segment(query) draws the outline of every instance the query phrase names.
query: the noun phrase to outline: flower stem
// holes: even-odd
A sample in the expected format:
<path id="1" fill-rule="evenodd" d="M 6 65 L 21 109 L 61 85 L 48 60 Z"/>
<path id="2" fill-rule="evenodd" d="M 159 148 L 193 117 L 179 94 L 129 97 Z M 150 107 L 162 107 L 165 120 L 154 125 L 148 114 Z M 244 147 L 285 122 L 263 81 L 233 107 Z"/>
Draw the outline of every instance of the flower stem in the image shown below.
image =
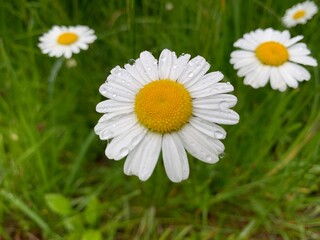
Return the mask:
<path id="1" fill-rule="evenodd" d="M 48 78 L 48 88 L 49 100 L 52 100 L 54 91 L 54 83 L 58 74 L 58 73 L 60 70 L 64 61 L 64 57 L 61 57 L 56 61 L 51 70 L 50 74 Z"/>

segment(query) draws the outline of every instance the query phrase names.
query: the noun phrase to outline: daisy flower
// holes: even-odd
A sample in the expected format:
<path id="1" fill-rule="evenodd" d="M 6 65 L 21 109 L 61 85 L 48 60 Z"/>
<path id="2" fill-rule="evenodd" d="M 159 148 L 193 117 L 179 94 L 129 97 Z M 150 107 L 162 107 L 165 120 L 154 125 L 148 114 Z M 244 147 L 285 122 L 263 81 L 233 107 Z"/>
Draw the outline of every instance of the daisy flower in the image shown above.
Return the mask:
<path id="1" fill-rule="evenodd" d="M 296 26 L 298 24 L 304 24 L 314 16 L 318 11 L 317 5 L 313 2 L 311 1 L 307 1 L 305 2 L 296 4 L 291 8 L 287 10 L 282 20 L 285 26 L 290 27 Z"/>
<path id="2" fill-rule="evenodd" d="M 159 61 L 148 51 L 143 51 L 133 65 L 127 64 L 122 69 L 119 65 L 112 69 L 105 83 L 101 85 L 99 90 L 101 94 L 110 99 L 100 102 L 95 109 L 104 114 L 95 127 L 95 131 L 102 141 L 112 139 L 106 148 L 105 153 L 109 159 L 119 160 L 127 156 L 124 166 L 124 173 L 128 175 L 137 175 L 141 181 L 147 180 L 151 175 L 155 167 L 161 151 L 166 174 L 172 182 L 179 182 L 189 177 L 189 165 L 186 150 L 195 157 L 204 162 L 213 164 L 219 160 L 219 154 L 223 153 L 225 147 L 220 140 L 226 138 L 226 131 L 217 124 L 236 124 L 239 120 L 239 115 L 231 109 L 237 102 L 237 97 L 227 93 L 233 91 L 233 86 L 229 83 L 221 83 L 223 76 L 220 72 L 206 73 L 210 66 L 203 57 L 197 56 L 190 60 L 190 54 L 184 54 L 179 57 L 173 52 L 165 49 L 160 54 Z"/>
<path id="3" fill-rule="evenodd" d="M 299 64 L 302 64 L 312 66 L 317 66 L 317 60 L 309 56 L 310 52 L 305 43 L 297 43 L 304 37 L 302 36 L 290 37 L 290 33 L 286 30 L 282 32 L 270 28 L 263 30 L 259 29 L 246 34 L 234 43 L 234 46 L 242 49 L 231 52 L 231 63 L 238 71 L 237 73 L 239 77 L 244 77 L 244 84 L 249 85 L 255 88 L 263 87 L 270 81 L 271 87 L 276 90 L 285 91 L 288 87 L 297 88 L 299 81 L 309 80 L 311 76 L 307 70 Z"/>
<path id="4" fill-rule="evenodd" d="M 93 30 L 86 26 L 77 25 L 79 26 L 72 26 L 68 27 L 64 26 L 54 26 L 51 30 L 44 34 L 39 38 L 40 42 L 38 45 L 44 54 L 49 54 L 50 57 L 59 57 L 63 56 L 68 59 L 71 58 L 72 54 L 76 54 L 80 52 L 80 50 L 84 50 L 88 49 L 88 44 L 93 43 L 96 39 L 96 37 Z"/>

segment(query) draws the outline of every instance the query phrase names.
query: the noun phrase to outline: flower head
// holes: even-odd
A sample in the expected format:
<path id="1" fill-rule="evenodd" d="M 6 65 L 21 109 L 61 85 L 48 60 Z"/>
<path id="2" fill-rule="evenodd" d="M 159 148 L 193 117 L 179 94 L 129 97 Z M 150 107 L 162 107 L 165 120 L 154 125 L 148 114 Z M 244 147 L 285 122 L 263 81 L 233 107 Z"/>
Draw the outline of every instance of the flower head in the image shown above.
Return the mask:
<path id="1" fill-rule="evenodd" d="M 64 26 L 54 26 L 51 30 L 46 33 L 39 38 L 40 42 L 38 45 L 44 54 L 49 54 L 50 57 L 59 57 L 63 56 L 66 58 L 71 58 L 72 54 L 76 54 L 80 52 L 80 50 L 84 50 L 88 49 L 88 44 L 93 43 L 96 39 L 96 35 L 95 37 L 94 31 L 86 26 L 72 26 L 68 27 Z"/>
<path id="2" fill-rule="evenodd" d="M 96 108 L 97 112 L 104 113 L 94 130 L 101 140 L 111 140 L 106 149 L 105 154 L 109 159 L 119 160 L 127 156 L 124 167 L 124 172 L 128 175 L 137 175 L 143 182 L 150 177 L 162 152 L 163 161 L 166 172 L 171 181 L 179 182 L 189 177 L 189 165 L 186 150 L 195 157 L 202 161 L 209 163 L 215 163 L 219 160 L 219 156 L 224 150 L 224 146 L 220 140 L 225 138 L 226 134 L 225 130 L 217 124 L 236 124 L 239 120 L 238 114 L 230 109 L 237 103 L 237 97 L 227 93 L 233 91 L 233 86 L 229 83 L 221 83 L 223 76 L 220 72 L 206 73 L 210 66 L 203 57 L 198 56 L 190 60 L 190 54 L 185 54 L 177 57 L 175 52 L 164 49 L 160 55 L 159 62 L 150 52 L 143 51 L 133 65 L 127 64 L 122 68 L 118 66 L 113 69 L 105 82 L 99 89 L 100 93 L 109 99 L 99 103 Z"/>
<path id="3" fill-rule="evenodd" d="M 231 59 L 230 61 L 238 71 L 237 73 L 239 77 L 244 77 L 244 84 L 249 85 L 255 88 L 264 87 L 270 80 L 271 88 L 283 91 L 287 90 L 287 86 L 294 88 L 298 88 L 298 82 L 311 79 L 310 73 L 303 67 L 298 64 L 301 64 L 313 66 L 317 66 L 317 61 L 313 58 L 309 56 L 310 52 L 305 43 L 298 43 L 304 36 L 297 36 L 293 38 L 290 38 L 290 33 L 286 30 L 282 32 L 269 28 L 264 30 L 259 29 L 246 34 L 234 43 L 235 47 L 241 48 L 241 50 L 236 50 L 231 53 Z"/>
<path id="4" fill-rule="evenodd" d="M 286 12 L 283 18 L 282 19 L 284 25 L 290 28 L 291 27 L 295 26 L 298 24 L 304 24 L 314 16 L 318 11 L 317 5 L 313 2 L 311 1 L 307 1 L 305 2 L 296 4 L 291 8 L 286 10 Z"/>

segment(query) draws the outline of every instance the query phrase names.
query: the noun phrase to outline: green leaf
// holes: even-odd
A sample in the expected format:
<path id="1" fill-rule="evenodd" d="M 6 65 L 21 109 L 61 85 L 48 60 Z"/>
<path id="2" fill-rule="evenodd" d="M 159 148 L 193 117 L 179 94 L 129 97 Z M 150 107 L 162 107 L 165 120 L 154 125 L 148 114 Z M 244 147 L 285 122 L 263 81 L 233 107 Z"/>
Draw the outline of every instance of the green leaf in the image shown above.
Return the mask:
<path id="1" fill-rule="evenodd" d="M 102 235 L 100 231 L 98 230 L 88 229 L 90 230 L 85 231 L 82 236 L 81 240 L 102 240 Z"/>
<path id="2" fill-rule="evenodd" d="M 88 204 L 85 209 L 84 214 L 86 222 L 91 226 L 93 226 L 95 225 L 97 221 L 100 216 L 100 203 L 96 196 L 92 196 L 89 201 Z"/>
<path id="3" fill-rule="evenodd" d="M 77 214 L 70 217 L 66 217 L 68 218 L 63 219 L 63 223 L 65 227 L 69 232 L 82 230 L 83 229 L 83 225 L 82 216 L 81 214 Z"/>
<path id="4" fill-rule="evenodd" d="M 51 193 L 45 195 L 45 199 L 47 204 L 52 211 L 60 215 L 64 216 L 70 214 L 72 211 L 71 201 L 67 198 L 60 194 Z"/>
<path id="5" fill-rule="evenodd" d="M 81 237 L 81 233 L 79 232 L 73 232 L 69 234 L 68 234 L 66 238 L 66 240 L 79 240 Z"/>

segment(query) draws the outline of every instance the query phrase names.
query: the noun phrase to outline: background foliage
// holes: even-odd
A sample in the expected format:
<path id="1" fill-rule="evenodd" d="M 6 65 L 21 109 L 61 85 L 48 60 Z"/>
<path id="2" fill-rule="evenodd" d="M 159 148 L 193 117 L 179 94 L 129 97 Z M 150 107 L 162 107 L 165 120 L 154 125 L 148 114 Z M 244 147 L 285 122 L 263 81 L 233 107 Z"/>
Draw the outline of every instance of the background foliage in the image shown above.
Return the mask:
<path id="1" fill-rule="evenodd" d="M 233 42 L 247 32 L 259 28 L 271 27 L 282 31 L 281 18 L 287 8 L 291 7 L 297 1 L 224 0 L 170 1 L 128 0 L 124 1 L 46 0 L 5 0 L 0 2 L 0 215 L 0 239 L 79 239 L 83 240 L 110 239 L 320 239 L 319 159 L 320 133 L 319 68 L 308 68 L 312 75 L 311 81 L 300 84 L 298 89 L 290 89 L 283 93 L 271 90 L 270 86 L 256 90 L 244 85 L 242 79 L 238 78 L 229 61 Z M 124 161 L 116 162 L 107 159 L 104 155 L 105 142 L 101 142 L 92 130 L 100 116 L 95 111 L 95 106 L 102 98 L 97 90 L 115 65 L 122 66 L 130 60 L 138 57 L 141 51 L 149 50 L 157 57 L 163 48 L 168 48 L 180 54 L 184 52 L 204 56 L 211 65 L 210 71 L 223 71 L 226 80 L 234 85 L 238 103 L 235 109 L 241 116 L 240 124 L 226 127 L 229 136 L 223 141 L 227 149 L 224 158 L 216 165 L 208 165 L 194 159 L 190 160 L 191 175 L 189 179 L 179 184 L 171 183 L 165 175 L 162 163 L 158 163 L 155 172 L 148 182 L 141 182 L 135 177 L 124 176 L 122 169 Z M 87 51 L 74 56 L 78 66 L 69 68 L 65 62 L 57 77 L 53 99 L 48 98 L 47 80 L 56 59 L 41 54 L 37 46 L 39 36 L 55 25 L 73 25 L 85 24 L 96 31 L 98 39 Z M 317 14 L 309 23 L 290 29 L 291 35 L 302 35 L 314 57 L 320 60 L 320 45 L 319 18 Z"/>

